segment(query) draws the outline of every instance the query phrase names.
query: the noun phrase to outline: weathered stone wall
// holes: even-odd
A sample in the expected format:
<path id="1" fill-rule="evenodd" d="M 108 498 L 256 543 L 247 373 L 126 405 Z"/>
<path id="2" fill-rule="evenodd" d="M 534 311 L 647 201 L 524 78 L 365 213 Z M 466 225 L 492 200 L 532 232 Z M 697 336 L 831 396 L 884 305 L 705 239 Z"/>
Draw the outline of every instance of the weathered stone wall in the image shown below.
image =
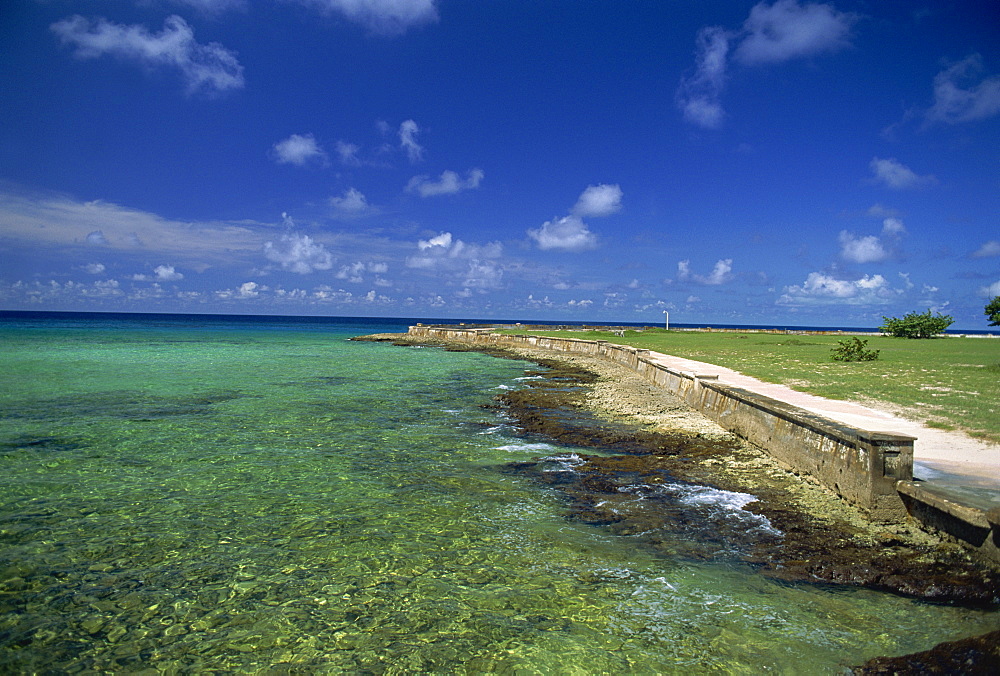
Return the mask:
<path id="1" fill-rule="evenodd" d="M 686 400 L 688 404 L 725 428 L 767 451 L 774 457 L 795 471 L 809 474 L 876 520 L 895 521 L 906 518 L 906 508 L 896 489 L 896 481 L 912 479 L 913 447 L 914 438 L 908 435 L 862 430 L 812 413 L 769 397 L 717 382 L 716 378 L 668 368 L 649 359 L 649 351 L 602 341 L 495 333 L 492 328 L 418 325 L 410 328 L 410 335 L 493 346 L 526 346 L 600 356 L 628 366 L 652 383 L 668 390 Z"/>

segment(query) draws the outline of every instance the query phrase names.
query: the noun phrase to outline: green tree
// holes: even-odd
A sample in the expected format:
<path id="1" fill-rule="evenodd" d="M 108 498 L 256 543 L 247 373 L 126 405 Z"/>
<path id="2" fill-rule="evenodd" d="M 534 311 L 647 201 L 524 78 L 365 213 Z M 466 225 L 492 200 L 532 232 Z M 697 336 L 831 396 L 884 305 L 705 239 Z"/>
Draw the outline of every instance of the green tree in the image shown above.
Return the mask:
<path id="1" fill-rule="evenodd" d="M 996 296 L 985 306 L 985 313 L 990 320 L 990 326 L 1000 326 L 1000 296 Z"/>
<path id="2" fill-rule="evenodd" d="M 879 327 L 880 331 L 894 337 L 917 338 L 931 338 L 945 331 L 953 322 L 953 317 L 937 313 L 933 316 L 930 310 L 924 313 L 911 312 L 901 318 L 889 317 L 883 317 L 883 324 Z"/>

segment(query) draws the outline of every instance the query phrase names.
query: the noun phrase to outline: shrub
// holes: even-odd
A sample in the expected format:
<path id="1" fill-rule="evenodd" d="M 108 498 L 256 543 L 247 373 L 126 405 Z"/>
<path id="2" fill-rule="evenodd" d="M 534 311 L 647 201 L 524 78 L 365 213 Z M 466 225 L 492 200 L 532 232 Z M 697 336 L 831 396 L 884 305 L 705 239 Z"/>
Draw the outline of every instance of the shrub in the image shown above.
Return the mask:
<path id="1" fill-rule="evenodd" d="M 953 317 L 938 313 L 932 317 L 931 310 L 924 313 L 911 312 L 902 318 L 888 317 L 883 317 L 883 323 L 879 328 L 879 330 L 894 337 L 917 338 L 931 338 L 941 333 L 954 322 Z"/>
<path id="2" fill-rule="evenodd" d="M 990 326 L 1000 326 L 1000 296 L 996 296 L 985 306 L 985 313 L 990 320 Z"/>
<path id="3" fill-rule="evenodd" d="M 840 347 L 832 348 L 833 353 L 832 358 L 835 361 L 851 362 L 856 361 L 873 361 L 878 359 L 880 350 L 867 350 L 867 340 L 863 341 L 856 337 L 838 341 Z"/>

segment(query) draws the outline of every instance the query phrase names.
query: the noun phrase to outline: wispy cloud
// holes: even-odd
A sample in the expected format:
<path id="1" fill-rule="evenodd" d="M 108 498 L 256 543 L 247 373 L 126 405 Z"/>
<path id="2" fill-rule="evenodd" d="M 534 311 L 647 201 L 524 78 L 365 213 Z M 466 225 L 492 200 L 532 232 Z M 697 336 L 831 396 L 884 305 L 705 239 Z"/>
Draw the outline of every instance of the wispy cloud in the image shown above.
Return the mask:
<path id="1" fill-rule="evenodd" d="M 101 246 L 111 250 L 157 252 L 172 257 L 230 258 L 237 252 L 259 251 L 263 232 L 272 227 L 266 224 L 246 221 L 221 221 L 191 222 L 168 219 L 155 214 L 102 201 L 82 202 L 62 195 L 21 190 L 0 185 L 0 219 L 5 237 L 33 247 L 66 247 Z"/>
<path id="2" fill-rule="evenodd" d="M 779 0 L 770 6 L 760 3 L 754 6 L 743 27 L 745 36 L 735 51 L 735 59 L 748 64 L 775 63 L 838 50 L 849 45 L 850 28 L 856 19 L 855 15 L 839 12 L 831 4 L 819 3 L 800 4 L 795 0 Z"/>
<path id="3" fill-rule="evenodd" d="M 683 78 L 676 96 L 677 102 L 687 121 L 703 128 L 712 129 L 720 127 L 724 118 L 724 111 L 720 101 L 725 83 L 727 54 L 729 50 L 730 33 L 723 28 L 716 26 L 701 29 L 697 36 L 696 70 L 692 76 Z"/>
<path id="4" fill-rule="evenodd" d="M 869 166 L 874 175 L 874 179 L 887 187 L 897 190 L 911 189 L 925 187 L 937 184 L 936 176 L 930 175 L 920 176 L 894 158 L 883 159 L 876 157 L 870 161 Z"/>
<path id="5" fill-rule="evenodd" d="M 437 22 L 438 14 L 434 0 L 300 0 L 303 4 L 316 7 L 323 11 L 341 14 L 349 20 L 365 27 L 374 33 L 388 36 L 401 35 L 411 28 Z"/>
<path id="6" fill-rule="evenodd" d="M 370 213 L 371 208 L 364 194 L 354 188 L 349 188 L 341 197 L 330 197 L 329 203 L 336 213 L 343 216 L 361 216 L 359 215 Z"/>
<path id="7" fill-rule="evenodd" d="M 971 254 L 971 258 L 983 258 L 1000 256 L 1000 241 L 995 240 L 991 240 L 984 243 L 981 247 Z"/>
<path id="8" fill-rule="evenodd" d="M 484 172 L 479 169 L 472 169 L 467 174 L 466 178 L 462 179 L 456 172 L 448 170 L 443 172 L 438 180 L 433 180 L 427 175 L 414 176 L 408 183 L 406 187 L 406 192 L 414 192 L 423 197 L 452 194 L 467 190 L 478 188 L 484 176 Z"/>
<path id="9" fill-rule="evenodd" d="M 274 160 L 281 164 L 292 164 L 298 166 L 304 166 L 311 163 L 325 164 L 327 160 L 327 154 L 320 148 L 312 134 L 301 135 L 293 134 L 287 138 L 273 145 Z"/>
<path id="10" fill-rule="evenodd" d="M 152 34 L 144 26 L 115 24 L 101 17 L 92 22 L 78 14 L 50 25 L 63 44 L 75 46 L 75 56 L 82 59 L 94 59 L 108 54 L 136 62 L 148 67 L 175 69 L 181 73 L 189 93 L 219 94 L 244 87 L 243 67 L 239 62 L 235 53 L 216 43 L 200 44 L 195 41 L 193 30 L 184 19 L 176 15 L 168 17 L 161 32 Z"/>
<path id="11" fill-rule="evenodd" d="M 1000 76 L 983 76 L 984 69 L 981 55 L 974 54 L 952 65 L 935 76 L 933 85 L 934 93 L 934 104 L 926 113 L 927 123 L 937 122 L 952 124 L 974 121 L 987 118 L 1000 113 Z"/>
<path id="12" fill-rule="evenodd" d="M 770 5 L 762 2 L 754 6 L 740 30 L 729 30 L 721 26 L 711 26 L 700 29 L 696 37 L 696 61 L 694 74 L 683 77 L 674 98 L 686 121 L 702 128 L 713 129 L 721 127 L 725 116 L 722 100 L 730 54 L 739 62 L 746 65 L 767 65 L 832 52 L 850 45 L 850 29 L 858 17 L 838 11 L 832 5 L 823 3 L 800 3 L 795 0 L 779 0 Z"/>
<path id="13" fill-rule="evenodd" d="M 416 136 L 420 132 L 420 128 L 414 120 L 410 119 L 401 123 L 398 133 L 400 141 L 400 145 L 405 151 L 411 163 L 417 163 L 423 159 L 424 148 L 416 141 Z"/>

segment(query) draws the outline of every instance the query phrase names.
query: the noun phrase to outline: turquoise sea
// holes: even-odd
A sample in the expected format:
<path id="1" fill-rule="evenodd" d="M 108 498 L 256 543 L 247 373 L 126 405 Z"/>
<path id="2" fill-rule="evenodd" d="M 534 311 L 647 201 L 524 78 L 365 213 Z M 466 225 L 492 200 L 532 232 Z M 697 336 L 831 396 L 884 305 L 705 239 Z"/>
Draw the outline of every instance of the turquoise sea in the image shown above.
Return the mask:
<path id="1" fill-rule="evenodd" d="M 500 410 L 487 407 L 501 389 L 524 387 L 535 365 L 478 354 L 347 341 L 351 335 L 406 330 L 402 320 L 116 315 L 0 314 L 0 673 L 150 673 L 177 674 L 458 673 L 585 674 L 614 673 L 836 674 L 871 657 L 907 653 L 1000 627 L 996 613 L 933 605 L 872 591 L 776 583 L 724 559 L 693 562 L 644 549 L 637 540 L 568 519 L 560 488 L 505 470 L 506 464 L 542 456 L 557 458 L 571 472 L 575 449 L 517 435 Z M 747 496 L 714 493 L 715 519 L 738 518 Z"/>

